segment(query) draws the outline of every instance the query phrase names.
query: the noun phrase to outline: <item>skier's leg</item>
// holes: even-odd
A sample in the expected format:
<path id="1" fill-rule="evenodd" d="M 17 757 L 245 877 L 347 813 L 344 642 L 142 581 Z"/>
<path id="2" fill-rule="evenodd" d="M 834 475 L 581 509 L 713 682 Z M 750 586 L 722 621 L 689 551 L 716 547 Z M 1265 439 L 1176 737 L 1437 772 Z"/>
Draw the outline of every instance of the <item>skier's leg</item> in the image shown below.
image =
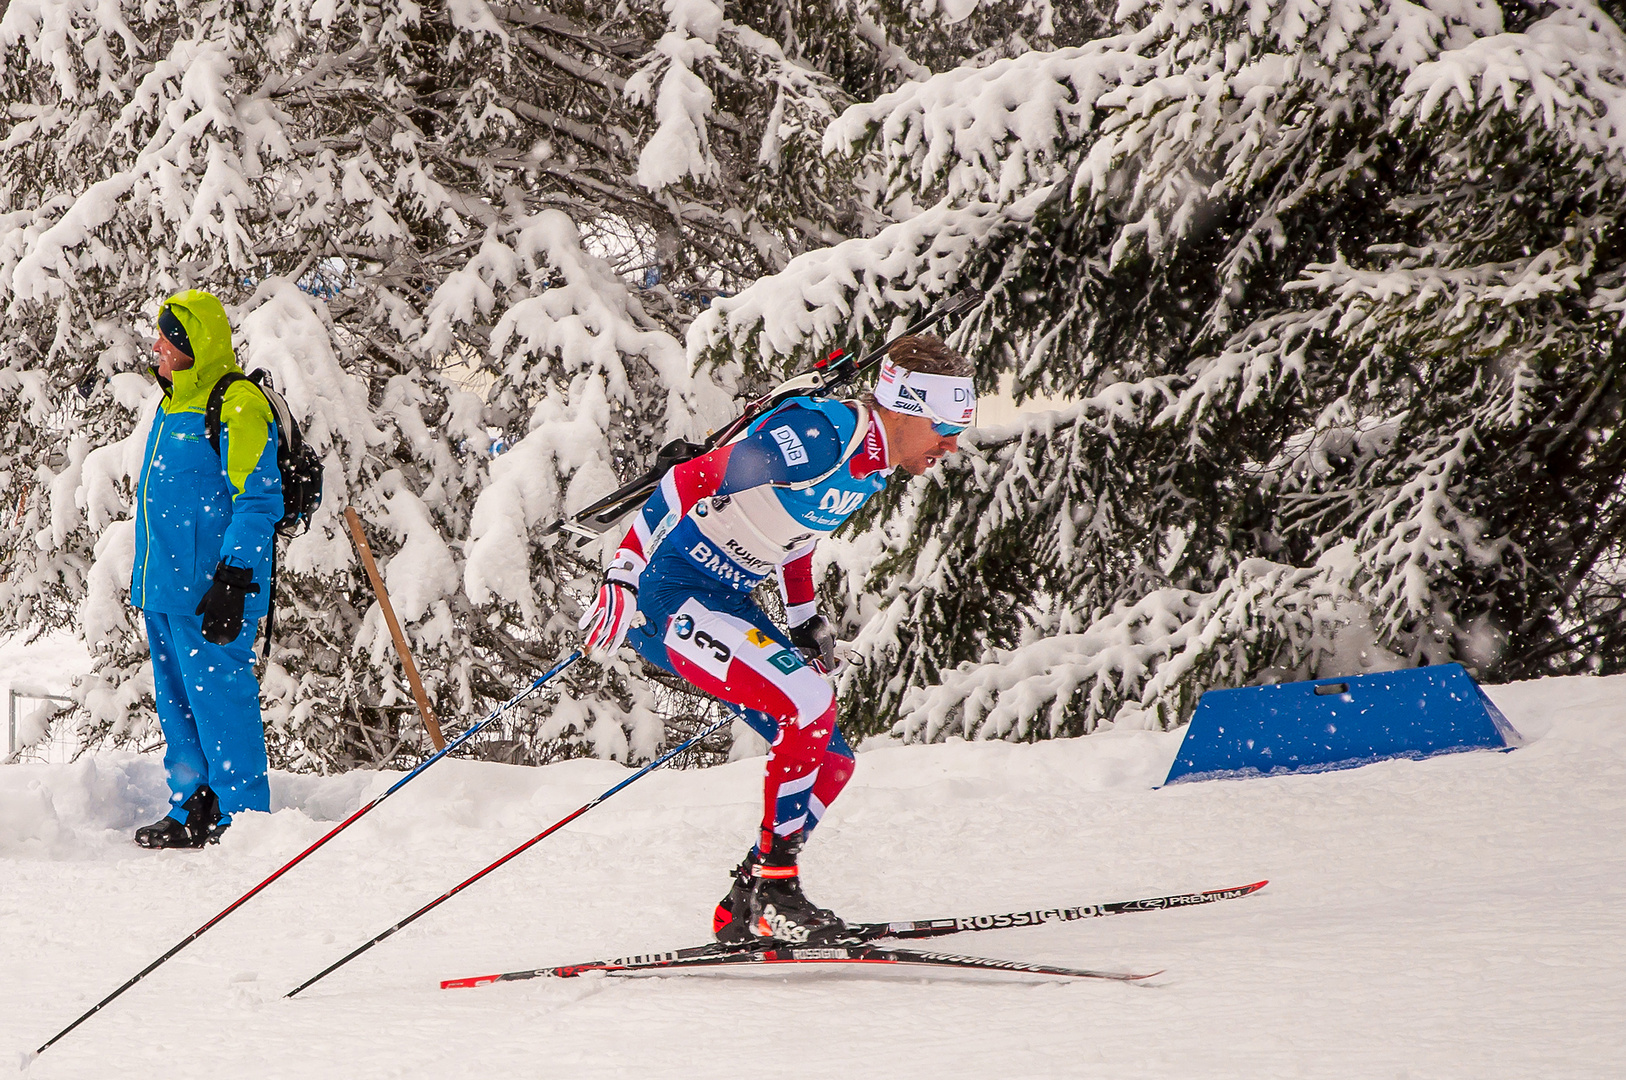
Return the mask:
<path id="1" fill-rule="evenodd" d="M 748 923 L 751 892 L 755 884 L 755 872 L 761 861 L 761 852 L 754 842 L 743 859 L 733 868 L 729 891 L 717 904 L 713 913 L 713 935 L 719 942 L 729 945 L 741 945 L 753 940 Z M 741 719 L 756 733 L 771 745 L 778 736 L 779 720 L 756 709 L 741 708 Z"/>
<path id="2" fill-rule="evenodd" d="M 208 783 L 216 795 L 223 821 L 242 810 L 268 811 L 270 807 L 266 747 L 259 700 L 259 685 L 253 670 L 257 622 L 249 619 L 239 637 L 226 646 L 213 644 L 202 636 L 201 618 L 178 616 L 171 618 L 171 628 L 180 656 L 184 685 L 207 766 Z"/>
<path id="3" fill-rule="evenodd" d="M 739 614 L 713 609 L 706 602 L 710 597 L 690 597 L 673 613 L 662 640 L 669 663 L 679 675 L 705 692 L 773 718 L 778 728 L 771 741 L 764 787 L 764 811 L 759 845 L 764 852 L 775 837 L 800 832 L 806 822 L 811 791 L 835 722 L 835 698 L 829 683 L 806 665 L 795 651 Z"/>
<path id="4" fill-rule="evenodd" d="M 823 817 L 829 807 L 850 779 L 855 769 L 855 756 L 837 727 L 833 732 L 817 772 L 817 778 L 812 788 L 804 834 L 810 834 Z"/>
<path id="5" fill-rule="evenodd" d="M 805 827 L 818 771 L 835 724 L 835 696 L 828 682 L 805 664 L 786 636 L 746 594 L 712 587 L 685 575 L 680 567 L 669 581 L 658 560 L 646 571 L 638 602 L 645 621 L 628 635 L 628 643 L 649 661 L 682 678 L 709 694 L 744 708 L 746 722 L 770 743 L 764 790 L 764 812 L 758 847 L 765 851 L 775 835 L 789 835 Z"/>
<path id="6" fill-rule="evenodd" d="M 835 941 L 846 932 L 845 923 L 829 910 L 815 906 L 802 891 L 797 860 L 804 841 L 813 789 L 835 725 L 836 707 L 831 685 L 811 668 L 768 627 L 755 625 L 768 620 L 758 611 L 717 612 L 693 596 L 674 612 L 663 639 L 669 661 L 682 677 L 708 692 L 778 721 L 764 772 L 764 809 L 758 844 L 736 871 L 736 883 L 714 917 L 714 933 L 721 942 L 744 942 L 756 937 L 809 945 Z"/>
<path id="7" fill-rule="evenodd" d="M 810 824 L 810 807 L 828 742 L 835 727 L 836 708 L 832 693 L 825 709 L 809 720 L 780 724 L 779 737 L 771 744 L 766 766 L 764 793 L 764 814 L 759 849 L 765 852 L 772 846 L 774 839 L 803 832 Z"/>
<path id="8" fill-rule="evenodd" d="M 744 707 L 747 723 L 771 742 L 764 779 L 764 810 L 757 844 L 736 869 L 732 888 L 714 913 L 714 932 L 720 941 L 737 944 L 756 936 L 803 942 L 834 939 L 846 928 L 833 912 L 813 906 L 801 892 L 796 863 L 810 815 L 813 791 L 836 721 L 834 693 L 827 681 L 809 668 L 779 630 L 746 596 L 711 593 L 672 596 L 660 587 L 642 590 L 639 604 L 647 622 L 628 637 L 639 653 L 711 695 Z"/>

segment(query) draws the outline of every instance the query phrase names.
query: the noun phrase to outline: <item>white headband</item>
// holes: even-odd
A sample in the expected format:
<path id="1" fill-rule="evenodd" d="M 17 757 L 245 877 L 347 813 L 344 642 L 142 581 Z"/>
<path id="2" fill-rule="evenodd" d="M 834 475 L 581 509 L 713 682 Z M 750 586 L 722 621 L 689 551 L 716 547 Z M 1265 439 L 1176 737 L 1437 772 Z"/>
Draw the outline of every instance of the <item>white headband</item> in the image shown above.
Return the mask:
<path id="1" fill-rule="evenodd" d="M 975 414 L 976 401 L 973 380 L 969 378 L 929 374 L 906 370 L 886 359 L 882 364 L 874 393 L 877 403 L 892 411 L 910 415 L 923 416 L 960 426 L 969 426 Z"/>

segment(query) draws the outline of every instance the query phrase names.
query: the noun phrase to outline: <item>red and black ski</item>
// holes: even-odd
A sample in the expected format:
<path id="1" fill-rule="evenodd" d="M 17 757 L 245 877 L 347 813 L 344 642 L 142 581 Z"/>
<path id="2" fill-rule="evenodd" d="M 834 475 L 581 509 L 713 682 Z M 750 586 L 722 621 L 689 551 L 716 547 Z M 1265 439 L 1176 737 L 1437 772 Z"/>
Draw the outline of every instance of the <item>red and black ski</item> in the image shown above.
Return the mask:
<path id="1" fill-rule="evenodd" d="M 1247 896 L 1263 888 L 1269 881 L 1262 880 L 1248 885 L 1200 892 L 1068 908 L 1055 908 L 932 920 L 853 924 L 848 927 L 850 940 L 865 942 L 886 939 L 910 940 L 966 932 L 1040 925 L 1053 922 L 1068 922 L 1119 914 L 1162 910 L 1202 905 Z"/>
<path id="2" fill-rule="evenodd" d="M 844 942 L 826 948 L 786 947 L 768 949 L 708 944 L 684 949 L 569 965 L 442 981 L 441 988 L 461 988 L 540 977 L 571 977 L 593 971 L 624 975 L 677 973 L 687 969 L 737 965 L 816 963 L 877 964 L 920 964 L 1132 981 L 1151 977 L 1060 968 L 975 957 L 882 948 L 871 943 L 885 939 L 918 939 L 958 933 L 1067 922 L 1119 914 L 1195 906 L 1251 895 L 1268 884 L 1262 881 L 1243 886 L 1119 902 L 944 919 L 854 924 Z"/>
<path id="3" fill-rule="evenodd" d="M 810 946 L 757 949 L 730 949 L 717 945 L 691 950 L 444 981 L 440 984 L 443 989 L 472 987 L 494 982 L 544 977 L 573 977 L 593 972 L 624 976 L 668 975 L 733 967 L 759 969 L 779 965 L 821 965 L 918 966 L 1072 978 L 1135 981 L 1147 979 L 1160 972 L 1141 974 L 1099 971 L 954 954 L 888 948 L 874 945 L 863 944 L 840 946 Z"/>

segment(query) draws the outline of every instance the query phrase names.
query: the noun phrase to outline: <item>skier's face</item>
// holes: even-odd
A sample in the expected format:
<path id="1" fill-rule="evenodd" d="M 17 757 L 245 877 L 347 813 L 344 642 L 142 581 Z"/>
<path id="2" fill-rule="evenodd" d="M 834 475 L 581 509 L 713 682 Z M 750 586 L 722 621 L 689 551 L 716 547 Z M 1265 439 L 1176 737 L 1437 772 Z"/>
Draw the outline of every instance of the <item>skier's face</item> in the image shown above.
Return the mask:
<path id="1" fill-rule="evenodd" d="M 921 475 L 941 459 L 957 450 L 959 434 L 940 436 L 933 428 L 933 422 L 930 418 L 893 413 L 898 422 L 894 429 L 889 425 L 888 440 L 893 464 L 913 476 Z"/>

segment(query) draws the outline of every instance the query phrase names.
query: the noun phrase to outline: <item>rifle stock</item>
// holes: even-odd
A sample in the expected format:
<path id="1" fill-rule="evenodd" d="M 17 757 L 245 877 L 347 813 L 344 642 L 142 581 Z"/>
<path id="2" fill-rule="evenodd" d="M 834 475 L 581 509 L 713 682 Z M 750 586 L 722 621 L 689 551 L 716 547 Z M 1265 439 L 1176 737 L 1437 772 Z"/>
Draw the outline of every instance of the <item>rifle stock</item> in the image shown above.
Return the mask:
<path id="1" fill-rule="evenodd" d="M 789 379 L 769 393 L 752 401 L 740 415 L 698 445 L 677 438 L 661 447 L 652 466 L 637 478 L 613 492 L 545 527 L 542 536 L 552 535 L 571 524 L 578 524 L 590 518 L 602 525 L 609 525 L 632 508 L 633 504 L 645 500 L 668 470 L 736 438 L 750 423 L 789 398 L 803 394 L 834 391 L 880 361 L 899 339 L 924 331 L 945 318 L 963 314 L 982 300 L 981 291 L 970 286 L 956 293 L 901 332 L 856 361 L 837 352 L 815 364 L 815 369 Z"/>

